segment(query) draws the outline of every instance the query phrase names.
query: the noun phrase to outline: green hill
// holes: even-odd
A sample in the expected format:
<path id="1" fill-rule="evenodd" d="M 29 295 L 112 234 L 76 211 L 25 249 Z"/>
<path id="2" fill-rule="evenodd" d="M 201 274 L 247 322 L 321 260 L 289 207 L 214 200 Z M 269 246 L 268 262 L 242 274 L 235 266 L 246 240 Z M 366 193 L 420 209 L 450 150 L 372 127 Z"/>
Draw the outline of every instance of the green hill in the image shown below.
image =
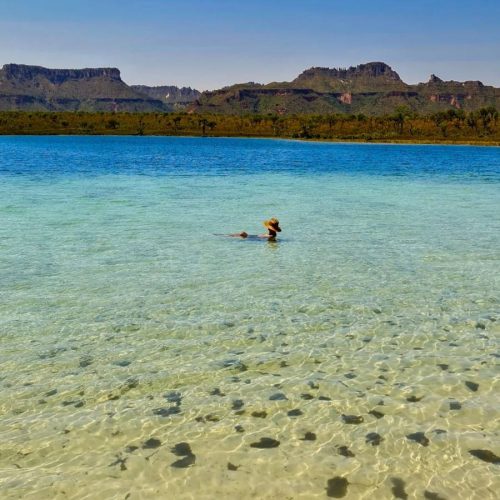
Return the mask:
<path id="1" fill-rule="evenodd" d="M 161 86 L 153 87 L 138 85 L 130 86 L 122 81 L 119 70 L 115 68 L 55 69 L 13 64 L 4 65 L 0 72 L 0 111 L 76 111 L 99 112 L 166 112 L 186 110 L 191 113 L 208 113 L 237 115 L 256 114 L 264 115 L 325 114 L 335 113 L 373 116 L 390 115 L 404 108 L 406 113 L 430 114 L 450 110 L 476 111 L 486 107 L 500 108 L 500 89 L 474 81 L 458 82 L 441 80 L 433 74 L 428 82 L 415 85 L 406 84 L 392 68 L 383 62 L 372 62 L 353 67 L 336 69 L 316 67 L 306 70 L 290 82 L 275 82 L 264 85 L 251 82 L 234 85 L 213 91 L 200 93 L 188 87 Z"/>
<path id="2" fill-rule="evenodd" d="M 71 69 L 51 69 L 35 66 L 8 64 L 0 68 L 0 111 L 115 111 L 146 112 L 167 110 L 161 101 L 135 91 L 121 80 L 120 71 L 115 68 L 92 68 L 75 70 Z"/>
<path id="3" fill-rule="evenodd" d="M 415 85 L 407 85 L 390 66 L 381 62 L 372 62 L 345 69 L 312 68 L 305 71 L 292 81 L 261 85 L 253 83 L 235 85 L 211 92 L 204 92 L 189 109 L 193 112 L 203 112 L 233 114 L 242 114 L 251 113 L 284 115 L 291 114 L 323 114 L 332 113 L 363 114 L 371 116 L 390 114 L 403 106 L 409 110 L 419 113 L 433 113 L 450 109 L 462 109 L 466 111 L 476 111 L 482 107 L 491 106 L 500 108 L 500 89 L 485 85 L 477 81 L 459 82 L 451 81 L 445 82 L 433 75 L 428 82 Z"/>

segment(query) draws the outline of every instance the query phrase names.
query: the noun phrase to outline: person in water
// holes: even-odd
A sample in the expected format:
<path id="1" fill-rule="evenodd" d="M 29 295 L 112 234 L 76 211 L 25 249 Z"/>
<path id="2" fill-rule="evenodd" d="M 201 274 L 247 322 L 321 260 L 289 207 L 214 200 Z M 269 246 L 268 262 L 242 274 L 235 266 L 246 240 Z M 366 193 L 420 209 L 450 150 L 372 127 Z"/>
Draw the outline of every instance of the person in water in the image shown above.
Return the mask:
<path id="1" fill-rule="evenodd" d="M 263 222 L 263 226 L 267 228 L 268 232 L 267 234 L 255 235 L 250 235 L 244 231 L 237 233 L 228 235 L 234 237 L 247 238 L 258 238 L 270 240 L 276 240 L 277 232 L 281 232 L 281 229 L 279 225 L 279 220 L 274 217 L 270 219 Z"/>

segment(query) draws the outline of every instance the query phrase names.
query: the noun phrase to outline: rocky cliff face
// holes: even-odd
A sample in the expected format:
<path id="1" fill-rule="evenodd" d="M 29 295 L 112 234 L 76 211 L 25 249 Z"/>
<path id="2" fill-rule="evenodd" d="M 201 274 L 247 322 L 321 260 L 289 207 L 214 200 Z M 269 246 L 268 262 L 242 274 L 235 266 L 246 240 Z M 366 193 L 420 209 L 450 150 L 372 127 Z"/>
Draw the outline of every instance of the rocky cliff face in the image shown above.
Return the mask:
<path id="1" fill-rule="evenodd" d="M 198 90 L 192 89 L 189 87 L 184 87 L 180 88 L 175 86 L 155 86 L 153 87 L 141 85 L 132 85 L 131 88 L 136 91 L 152 98 L 160 100 L 176 109 L 182 109 L 197 99 L 198 99 L 201 94 Z"/>
<path id="2" fill-rule="evenodd" d="M 131 88 L 121 80 L 120 71 L 115 68 L 57 69 L 49 69 L 44 67 L 13 64 L 5 64 L 0 71 L 0 110 L 93 111 L 161 111 L 166 110 L 162 102 L 139 93 Z"/>
<path id="3" fill-rule="evenodd" d="M 61 84 L 67 80 L 81 80 L 95 78 L 108 78 L 121 81 L 120 71 L 116 68 L 96 68 L 74 69 L 51 69 L 38 66 L 34 66 L 15 64 L 5 64 L 1 70 L 5 78 L 10 80 L 27 81 L 42 77 L 55 84 Z"/>
<path id="4" fill-rule="evenodd" d="M 290 83 L 294 86 L 305 86 L 319 92 L 334 91 L 371 91 L 380 89 L 393 90 L 400 90 L 405 89 L 406 85 L 392 68 L 386 64 L 381 62 L 370 62 L 372 63 L 363 64 L 345 69 L 339 68 L 330 68 L 314 67 L 304 71 L 295 80 Z"/>
<path id="5" fill-rule="evenodd" d="M 433 74 L 426 83 L 421 83 L 413 87 L 425 100 L 448 108 L 452 107 L 457 109 L 472 110 L 487 106 L 491 106 L 500 107 L 500 89 L 485 85 L 479 81 L 467 81 L 463 82 L 451 81 L 444 81 Z"/>
<path id="6" fill-rule="evenodd" d="M 382 62 L 370 62 L 372 63 L 361 64 L 355 67 L 353 66 L 346 69 L 336 68 L 314 67 L 306 70 L 297 77 L 293 82 L 298 82 L 319 76 L 326 77 L 332 79 L 351 80 L 363 78 L 382 78 L 388 81 L 402 82 L 400 76 L 388 65 Z"/>
<path id="7" fill-rule="evenodd" d="M 469 111 L 478 109 L 485 106 L 494 106 L 500 109 L 500 89 L 483 85 L 481 82 L 473 81 L 462 82 L 444 81 L 432 74 L 428 82 L 415 85 L 407 85 L 390 66 L 381 62 L 372 62 L 349 68 L 320 68 L 316 67 L 306 70 L 291 82 L 274 83 L 266 85 L 241 84 L 215 91 L 203 93 L 191 107 L 191 111 L 229 113 L 235 114 L 253 112 L 268 114 L 319 113 L 362 113 L 368 115 L 392 114 L 399 106 L 405 106 L 413 111 L 425 114 L 454 108 Z"/>
<path id="8" fill-rule="evenodd" d="M 428 82 L 415 85 L 407 85 L 392 68 L 383 62 L 372 62 L 348 68 L 309 68 L 292 81 L 263 85 L 252 82 L 230 86 L 216 91 L 200 93 L 188 87 L 180 88 L 173 86 L 150 87 L 146 86 L 128 86 L 121 78 L 119 69 L 113 68 L 55 69 L 7 63 L 0 71 L 0 110 L 51 111 L 97 111 L 162 112 L 186 109 L 190 112 L 208 112 L 232 114 L 258 113 L 279 115 L 297 113 L 340 113 L 378 115 L 393 113 L 399 106 L 405 106 L 412 110 L 423 114 L 451 109 L 476 110 L 487 105 L 500 109 L 500 89 L 484 85 L 478 81 L 457 82 L 445 81 L 432 74 Z"/>

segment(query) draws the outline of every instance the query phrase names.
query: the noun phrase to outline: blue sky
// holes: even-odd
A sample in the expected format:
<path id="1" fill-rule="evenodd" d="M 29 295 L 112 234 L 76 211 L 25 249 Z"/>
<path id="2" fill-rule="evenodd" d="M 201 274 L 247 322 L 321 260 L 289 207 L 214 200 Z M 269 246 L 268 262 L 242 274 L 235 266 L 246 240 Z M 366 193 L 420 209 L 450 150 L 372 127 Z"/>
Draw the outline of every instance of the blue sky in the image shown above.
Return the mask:
<path id="1" fill-rule="evenodd" d="M 118 67 L 127 83 L 134 84 L 190 86 L 201 90 L 212 89 L 238 82 L 256 81 L 263 83 L 293 79 L 303 70 L 312 66 L 344 67 L 371 61 L 383 61 L 391 65 L 407 83 L 426 81 L 432 72 L 444 79 L 464 80 L 476 79 L 500 87 L 500 0 L 432 0 L 397 1 L 389 0 L 266 0 L 181 0 L 0 0 L 0 65 L 11 62 L 52 67 Z"/>

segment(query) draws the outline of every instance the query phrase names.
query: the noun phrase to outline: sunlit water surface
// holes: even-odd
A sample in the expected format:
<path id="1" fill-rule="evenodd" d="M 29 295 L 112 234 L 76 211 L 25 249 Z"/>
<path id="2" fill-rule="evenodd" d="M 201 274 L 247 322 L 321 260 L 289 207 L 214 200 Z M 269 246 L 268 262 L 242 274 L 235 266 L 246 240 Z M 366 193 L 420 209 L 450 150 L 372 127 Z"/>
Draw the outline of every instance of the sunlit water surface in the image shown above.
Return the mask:
<path id="1" fill-rule="evenodd" d="M 500 328 L 500 152 L 499 148 L 329 144 L 240 139 L 109 137 L 2 137 L 0 141 L 0 497 L 33 499 L 74 498 L 218 498 L 305 499 L 333 497 L 360 498 L 494 498 L 499 489 L 499 405 L 498 336 Z M 246 241 L 214 235 L 244 230 L 255 235 L 264 231 L 263 219 L 278 216 L 283 229 L 278 242 Z"/>

